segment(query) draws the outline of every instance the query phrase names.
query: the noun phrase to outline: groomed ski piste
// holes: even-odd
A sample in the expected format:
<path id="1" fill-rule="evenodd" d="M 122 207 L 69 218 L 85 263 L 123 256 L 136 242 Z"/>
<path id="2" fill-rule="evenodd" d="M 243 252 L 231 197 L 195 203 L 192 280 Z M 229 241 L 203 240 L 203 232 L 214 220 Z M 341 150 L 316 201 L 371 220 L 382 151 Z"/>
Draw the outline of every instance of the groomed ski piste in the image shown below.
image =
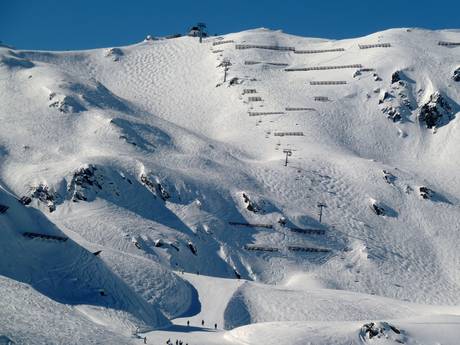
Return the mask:
<path id="1" fill-rule="evenodd" d="M 460 341 L 460 119 L 460 30 L 387 29 L 364 37 L 336 41 L 295 36 L 264 28 L 207 38 L 200 44 L 197 37 L 158 38 L 123 47 L 70 52 L 26 51 L 0 45 L 0 344 L 157 344 L 181 340 L 184 345 L 239 344 L 339 345 L 362 344 L 458 345 Z M 318 218 L 319 204 L 323 204 L 321 224 Z"/>

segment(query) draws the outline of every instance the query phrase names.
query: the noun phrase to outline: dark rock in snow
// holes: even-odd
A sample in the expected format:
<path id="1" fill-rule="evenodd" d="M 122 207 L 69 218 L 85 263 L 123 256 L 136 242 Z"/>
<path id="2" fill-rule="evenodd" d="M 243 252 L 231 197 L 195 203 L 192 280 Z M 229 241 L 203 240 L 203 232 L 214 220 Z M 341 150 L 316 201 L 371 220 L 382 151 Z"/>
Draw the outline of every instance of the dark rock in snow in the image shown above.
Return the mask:
<path id="1" fill-rule="evenodd" d="M 75 202 L 82 201 L 87 201 L 93 197 L 97 190 L 102 190 L 102 176 L 97 176 L 96 174 L 97 168 L 92 165 L 88 165 L 87 167 L 83 167 L 74 172 L 72 179 L 67 189 L 71 196 L 71 200 Z"/>
<path id="2" fill-rule="evenodd" d="M 111 57 L 113 61 L 119 61 L 120 57 L 124 55 L 123 51 L 119 48 L 108 48 L 105 55 L 107 57 Z"/>
<path id="3" fill-rule="evenodd" d="M 383 172 L 384 178 L 387 183 L 392 184 L 395 182 L 396 178 L 396 176 L 392 174 L 388 171 L 387 170 L 383 170 Z"/>
<path id="4" fill-rule="evenodd" d="M 249 198 L 249 196 L 244 193 L 243 192 L 242 197 L 247 209 L 248 210 L 252 212 L 256 213 L 260 211 L 260 207 L 253 201 Z"/>
<path id="5" fill-rule="evenodd" d="M 80 104 L 77 100 L 70 96 L 58 95 L 54 92 L 49 95 L 49 99 L 51 102 L 49 105 L 50 108 L 56 108 L 62 113 L 77 113 L 82 112 L 88 110 L 84 106 Z"/>
<path id="6" fill-rule="evenodd" d="M 454 72 L 452 78 L 454 81 L 459 82 L 460 82 L 460 67 L 458 67 Z"/>
<path id="7" fill-rule="evenodd" d="M 419 190 L 420 196 L 424 199 L 431 199 L 434 195 L 435 194 L 433 190 L 429 189 L 428 187 L 422 186 L 418 188 L 420 189 Z"/>
<path id="8" fill-rule="evenodd" d="M 453 118 L 452 110 L 451 107 L 447 101 L 439 92 L 435 92 L 435 93 L 431 95 L 429 101 L 422 106 L 420 111 L 419 118 L 421 122 L 425 123 L 426 127 L 432 129 L 430 128 L 440 127 L 450 122 Z"/>
<path id="9" fill-rule="evenodd" d="M 237 85 L 243 83 L 241 82 L 243 81 L 236 77 L 234 77 L 230 79 L 229 82 L 229 86 Z"/>
<path id="10" fill-rule="evenodd" d="M 197 249 L 195 245 L 191 242 L 189 241 L 187 245 L 191 252 L 195 255 L 197 255 Z"/>
<path id="11" fill-rule="evenodd" d="M 36 199 L 45 204 L 46 204 L 50 212 L 52 212 L 56 210 L 56 203 L 59 196 L 57 193 L 51 191 L 49 187 L 47 185 L 41 184 L 36 187 L 34 187 L 31 193 L 31 198 Z"/>
<path id="12" fill-rule="evenodd" d="M 389 99 L 394 97 L 388 92 L 386 91 L 384 92 L 383 92 L 379 98 L 379 104 L 385 103 L 383 102 Z"/>
<path id="13" fill-rule="evenodd" d="M 170 195 L 164 187 L 158 182 L 152 182 L 146 175 L 142 174 L 140 178 L 141 178 L 141 182 L 156 196 L 158 196 L 164 201 L 165 201 L 170 198 Z"/>
<path id="14" fill-rule="evenodd" d="M 392 74 L 391 79 L 391 83 L 393 84 L 400 81 L 401 80 L 400 73 L 399 71 L 396 71 Z"/>
<path id="15" fill-rule="evenodd" d="M 404 344 L 407 340 L 405 332 L 390 324 L 386 322 L 379 322 L 375 323 L 371 321 L 370 323 L 364 324 L 361 328 L 360 334 L 360 338 L 365 342 L 374 338 L 378 339 L 382 339 L 386 344 L 389 340 L 392 343 L 397 343 Z"/>
<path id="16" fill-rule="evenodd" d="M 370 206 L 373 212 L 377 215 L 382 216 L 386 215 L 385 209 L 384 207 L 379 205 L 376 200 L 371 199 L 371 202 Z"/>
<path id="17" fill-rule="evenodd" d="M 400 114 L 399 110 L 391 106 L 387 106 L 387 107 L 382 108 L 382 112 L 387 115 L 387 117 L 393 121 L 393 122 L 397 122 L 401 120 L 402 118 L 401 114 Z"/>

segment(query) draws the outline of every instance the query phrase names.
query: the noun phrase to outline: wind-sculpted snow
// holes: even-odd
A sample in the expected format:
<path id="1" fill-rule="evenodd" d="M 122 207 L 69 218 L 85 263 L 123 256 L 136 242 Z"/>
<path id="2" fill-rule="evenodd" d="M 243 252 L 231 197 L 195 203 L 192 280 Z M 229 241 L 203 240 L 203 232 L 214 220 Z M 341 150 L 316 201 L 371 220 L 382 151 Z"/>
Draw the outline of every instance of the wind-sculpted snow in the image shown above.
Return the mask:
<path id="1" fill-rule="evenodd" d="M 332 323 L 359 320 L 359 324 L 344 324 L 343 340 L 358 339 L 361 326 L 375 320 L 413 317 L 422 305 L 457 305 L 460 301 L 459 248 L 458 221 L 460 215 L 459 138 L 458 132 L 460 89 L 457 76 L 459 47 L 438 42 L 460 42 L 458 30 L 393 29 L 354 39 L 336 41 L 298 37 L 265 28 L 206 38 L 201 45 L 195 37 L 152 38 L 135 45 L 78 52 L 22 51 L 0 46 L 0 199 L 1 249 L 8 253 L 0 263 L 1 273 L 12 285 L 29 286 L 31 299 L 42 298 L 48 311 L 56 305 L 71 320 L 85 320 L 97 334 L 128 334 L 136 328 L 158 328 L 174 322 L 182 335 L 188 317 L 199 328 L 201 321 L 229 328 L 265 321 L 323 322 L 325 333 L 333 331 Z M 298 274 L 314 275 L 316 290 L 297 290 L 279 285 Z M 9 323 L 7 337 L 18 343 L 27 343 L 23 326 Z M 217 344 L 237 342 L 218 333 L 197 338 Z M 32 328 L 38 339 L 63 343 L 54 332 L 45 339 L 40 329 Z M 7 295 L 23 309 L 25 305 L 11 294 Z M 434 309 L 426 306 L 428 321 Z M 299 338 L 312 333 L 299 331 Z"/>

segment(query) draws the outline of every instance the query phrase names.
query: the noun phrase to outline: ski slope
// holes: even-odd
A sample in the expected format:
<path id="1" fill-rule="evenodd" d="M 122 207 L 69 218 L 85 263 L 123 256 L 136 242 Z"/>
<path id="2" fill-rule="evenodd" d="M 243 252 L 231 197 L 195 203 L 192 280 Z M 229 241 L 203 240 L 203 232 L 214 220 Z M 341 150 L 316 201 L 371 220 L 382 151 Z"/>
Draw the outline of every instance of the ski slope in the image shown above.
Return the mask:
<path id="1" fill-rule="evenodd" d="M 16 344 L 71 343 L 117 344 L 142 343 L 134 334 L 144 334 L 153 343 L 186 338 L 189 344 L 305 344 L 360 344 L 365 343 L 456 344 L 460 334 L 458 323 L 460 296 L 460 241 L 459 121 L 460 82 L 455 81 L 460 47 L 441 42 L 460 42 L 459 30 L 392 29 L 357 38 L 336 41 L 301 37 L 261 28 L 205 39 L 201 45 L 194 37 L 147 40 L 131 46 L 70 52 L 26 51 L 0 46 L 0 204 L 8 207 L 0 216 L 1 280 L 0 342 L 8 338 Z M 407 332 L 384 340 L 367 339 L 360 327 L 371 321 L 386 322 Z M 322 223 L 318 223 L 318 202 L 325 203 Z M 23 236 L 28 231 L 42 238 Z M 290 150 L 287 167 L 285 150 Z M 66 240 L 49 240 L 54 235 Z M 30 202 L 17 202 L 25 196 Z"/>

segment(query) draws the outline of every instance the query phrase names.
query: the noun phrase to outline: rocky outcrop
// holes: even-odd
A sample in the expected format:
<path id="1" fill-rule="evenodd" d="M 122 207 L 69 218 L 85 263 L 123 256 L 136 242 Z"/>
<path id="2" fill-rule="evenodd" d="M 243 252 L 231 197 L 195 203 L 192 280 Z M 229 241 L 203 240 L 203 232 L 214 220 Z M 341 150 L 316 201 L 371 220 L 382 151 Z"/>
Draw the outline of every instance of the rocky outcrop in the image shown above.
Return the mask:
<path id="1" fill-rule="evenodd" d="M 56 203 L 59 196 L 58 194 L 52 191 L 51 190 L 48 186 L 44 184 L 41 184 L 35 187 L 34 187 L 29 198 L 36 199 L 47 206 L 50 212 L 53 212 L 56 208 Z"/>
<path id="2" fill-rule="evenodd" d="M 105 55 L 105 56 L 110 58 L 115 62 L 120 60 L 120 57 L 124 55 L 123 51 L 119 48 L 110 48 L 106 50 Z"/>
<path id="3" fill-rule="evenodd" d="M 391 120 L 394 122 L 402 121 L 408 118 L 412 115 L 412 111 L 417 107 L 411 93 L 411 88 L 408 81 L 402 79 L 402 72 L 397 71 L 392 74 L 390 90 L 379 90 L 380 94 L 378 102 L 382 112 Z"/>
<path id="4" fill-rule="evenodd" d="M 82 105 L 74 98 L 70 96 L 63 95 L 52 92 L 49 96 L 49 108 L 56 108 L 59 112 L 64 113 L 76 113 L 88 110 Z"/>
<path id="5" fill-rule="evenodd" d="M 396 180 L 396 176 L 394 175 L 390 172 L 386 170 L 383 170 L 383 177 L 388 184 L 394 184 L 395 180 Z"/>
<path id="6" fill-rule="evenodd" d="M 74 172 L 72 179 L 68 187 L 68 191 L 71 195 L 71 200 L 75 202 L 82 201 L 86 201 L 90 200 L 94 198 L 97 191 L 94 189 L 102 190 L 102 184 L 103 177 L 99 175 L 96 175 L 97 168 L 92 165 L 88 165 L 87 167 L 83 167 Z"/>
<path id="7" fill-rule="evenodd" d="M 242 195 L 243 201 L 246 207 L 246 209 L 252 212 L 257 213 L 261 211 L 261 209 L 258 204 L 250 199 L 249 197 L 246 193 L 242 193 Z"/>
<path id="8" fill-rule="evenodd" d="M 437 128 L 447 124 L 453 119 L 452 109 L 447 100 L 438 92 L 434 92 L 430 97 L 428 101 L 422 106 L 420 110 L 419 117 L 420 122 L 424 124 L 429 129 L 433 128 Z"/>
<path id="9" fill-rule="evenodd" d="M 457 69 L 456 67 L 456 71 L 455 69 L 453 73 L 452 79 L 457 82 L 460 82 L 460 67 L 459 67 Z"/>
<path id="10" fill-rule="evenodd" d="M 395 71 L 392 75 L 391 79 L 391 83 L 393 84 L 399 82 L 401 80 L 401 76 L 399 71 Z"/>
<path id="11" fill-rule="evenodd" d="M 170 194 L 167 191 L 162 185 L 161 183 L 151 181 L 146 175 L 142 174 L 140 177 L 141 181 L 154 195 L 159 197 L 164 201 L 165 201 L 170 198 Z"/>
<path id="12" fill-rule="evenodd" d="M 391 341 L 391 343 L 398 343 L 403 344 L 407 341 L 403 331 L 392 325 L 386 322 L 379 322 L 375 323 L 371 322 L 366 324 L 361 327 L 360 334 L 361 339 L 366 342 L 374 338 L 381 339 L 387 343 L 387 341 Z"/>
<path id="13" fill-rule="evenodd" d="M 422 198 L 426 200 L 426 199 L 430 199 L 434 196 L 435 192 L 429 188 L 424 186 L 420 186 L 419 189 L 419 193 Z"/>

